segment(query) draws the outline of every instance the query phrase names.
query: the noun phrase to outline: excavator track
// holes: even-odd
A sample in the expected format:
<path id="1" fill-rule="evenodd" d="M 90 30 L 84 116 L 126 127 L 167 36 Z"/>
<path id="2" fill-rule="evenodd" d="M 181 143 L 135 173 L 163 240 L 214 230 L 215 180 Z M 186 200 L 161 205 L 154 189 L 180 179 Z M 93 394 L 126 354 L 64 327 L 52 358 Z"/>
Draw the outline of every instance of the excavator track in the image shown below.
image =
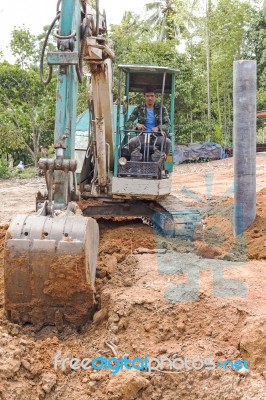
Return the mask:
<path id="1" fill-rule="evenodd" d="M 160 227 L 162 233 L 168 236 L 175 237 L 181 239 L 185 239 L 194 240 L 199 238 L 201 234 L 202 228 L 202 209 L 195 207 L 185 207 L 183 202 L 180 201 L 175 195 L 169 195 L 165 198 L 156 201 L 159 206 L 162 207 L 162 211 L 154 214 L 153 219 L 154 224 Z"/>
<path id="2" fill-rule="evenodd" d="M 12 221 L 6 235 L 4 259 L 5 299 L 5 307 L 8 319 L 17 323 L 31 323 L 37 326 L 54 325 L 61 329 L 65 323 L 79 326 L 87 322 L 94 311 L 95 303 L 95 292 L 94 287 L 97 257 L 99 234 L 98 224 L 94 219 L 81 216 L 63 216 L 59 217 L 16 215 Z"/>
<path id="3" fill-rule="evenodd" d="M 92 199 L 82 200 L 79 205 L 84 215 L 93 217 L 97 219 L 104 218 L 117 220 L 120 218 L 139 218 L 147 221 L 157 229 L 158 233 L 166 236 L 175 237 L 180 239 L 191 240 L 199 239 L 202 229 L 202 215 L 205 210 L 195 207 L 185 207 L 183 202 L 173 195 L 169 195 L 163 199 L 160 199 L 148 201 L 144 201 L 139 199 L 131 200 L 120 200 L 116 199 L 105 201 L 105 199 Z"/>

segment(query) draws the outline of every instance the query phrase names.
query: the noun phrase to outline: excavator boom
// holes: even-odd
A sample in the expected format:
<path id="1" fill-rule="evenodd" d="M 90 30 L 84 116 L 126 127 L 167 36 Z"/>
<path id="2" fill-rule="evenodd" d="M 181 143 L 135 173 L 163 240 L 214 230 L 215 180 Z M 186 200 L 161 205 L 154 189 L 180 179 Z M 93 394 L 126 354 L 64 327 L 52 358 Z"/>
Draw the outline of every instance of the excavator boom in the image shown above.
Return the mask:
<path id="1" fill-rule="evenodd" d="M 88 320 L 95 307 L 95 292 L 94 288 L 99 238 L 98 222 L 91 218 L 83 217 L 77 207 L 71 200 L 79 200 L 76 175 L 77 162 L 74 158 L 76 118 L 76 109 L 78 85 L 82 72 L 81 58 L 86 44 L 87 35 L 97 34 L 96 27 L 99 33 L 99 17 L 92 14 L 91 8 L 87 3 L 76 0 L 61 0 L 61 10 L 57 9 L 57 15 L 53 22 L 59 20 L 59 29 L 56 33 L 58 52 L 48 54 L 49 75 L 47 80 L 43 79 L 46 85 L 51 78 L 51 72 L 54 65 L 58 65 L 57 94 L 54 139 L 55 155 L 53 159 L 40 159 L 39 166 L 45 176 L 48 195 L 40 207 L 36 215 L 16 215 L 10 225 L 6 235 L 4 260 L 5 272 L 5 308 L 7 316 L 10 320 L 20 323 L 32 323 L 39 326 L 50 324 L 56 325 L 60 330 L 66 322 L 79 327 Z M 95 69 L 95 79 L 96 83 L 106 71 L 105 62 Z M 103 173 L 99 159 L 99 181 L 102 186 L 107 185 L 107 176 Z M 104 108 L 96 102 L 97 118 L 101 119 Z M 104 131 L 108 132 L 108 120 Z"/>

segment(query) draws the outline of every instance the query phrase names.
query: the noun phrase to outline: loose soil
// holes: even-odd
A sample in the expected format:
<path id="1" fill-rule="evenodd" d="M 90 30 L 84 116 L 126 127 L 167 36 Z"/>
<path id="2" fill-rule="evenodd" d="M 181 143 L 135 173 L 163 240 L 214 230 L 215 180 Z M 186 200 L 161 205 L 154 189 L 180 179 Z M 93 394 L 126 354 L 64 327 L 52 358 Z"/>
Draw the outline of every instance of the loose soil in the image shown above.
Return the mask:
<path id="1" fill-rule="evenodd" d="M 192 242 L 159 237 L 152 228 L 137 221 L 100 221 L 100 243 L 96 281 L 98 307 L 92 322 L 86 324 L 77 330 L 68 326 L 60 333 L 53 325 L 40 329 L 30 325 L 22 326 L 11 323 L 5 318 L 3 303 L 3 250 L 4 235 L 11 217 L 18 213 L 34 213 L 34 197 L 37 190 L 45 186 L 41 179 L 26 181 L 18 180 L 0 181 L 1 206 L 0 217 L 0 398 L 7 400 L 68 399 L 132 400 L 137 399 L 153 400 L 244 399 L 264 400 L 266 391 L 266 375 L 265 371 L 266 355 L 266 223 L 266 154 L 258 154 L 257 159 L 257 216 L 252 226 L 239 238 L 234 238 L 232 224 L 232 206 L 233 160 L 229 159 L 199 164 L 184 164 L 176 167 L 173 176 L 173 194 L 186 206 L 200 206 L 206 208 L 200 240 Z M 110 357 L 156 357 L 192 359 L 198 357 L 202 359 L 214 358 L 216 365 L 225 360 L 246 359 L 250 364 L 250 370 L 247 374 L 241 370 L 224 369 L 218 366 L 213 370 L 201 369 L 173 371 L 169 369 L 169 363 L 165 362 L 164 371 L 133 371 L 124 370 L 115 375 L 108 370 L 71 370 L 69 366 L 63 371 L 54 368 L 54 357 L 58 353 L 63 357 L 92 358 L 101 356 Z M 191 299 L 169 301 L 188 280 L 192 269 L 198 272 L 198 286 L 192 283 L 187 293 Z M 241 286 L 233 285 L 237 280 Z M 223 290 L 229 290 L 225 297 Z"/>

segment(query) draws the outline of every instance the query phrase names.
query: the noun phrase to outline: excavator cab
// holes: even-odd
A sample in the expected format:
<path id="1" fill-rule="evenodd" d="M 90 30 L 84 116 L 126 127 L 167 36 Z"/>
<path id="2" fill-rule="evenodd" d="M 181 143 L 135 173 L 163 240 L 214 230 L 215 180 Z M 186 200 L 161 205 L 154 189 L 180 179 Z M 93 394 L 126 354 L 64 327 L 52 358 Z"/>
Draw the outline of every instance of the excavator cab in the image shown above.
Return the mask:
<path id="1" fill-rule="evenodd" d="M 148 185 L 150 193 L 146 193 L 150 199 L 156 198 L 162 195 L 169 194 L 171 190 L 171 183 L 169 176 L 173 169 L 173 157 L 175 137 L 174 136 L 174 108 L 175 86 L 175 76 L 178 71 L 172 68 L 156 66 L 138 65 L 119 65 L 118 104 L 114 121 L 116 138 L 115 147 L 114 173 L 112 189 L 114 194 L 119 194 L 123 191 L 122 186 L 128 187 L 128 183 L 131 182 L 132 188 L 131 194 L 134 198 L 134 187 L 136 187 L 137 195 L 141 194 L 138 189 L 141 186 L 138 180 L 142 180 L 144 185 L 149 181 Z M 143 103 L 143 93 L 146 86 L 152 86 L 156 92 L 158 100 L 160 104 L 160 114 L 162 119 L 162 108 L 163 104 L 167 108 L 170 119 L 170 131 L 168 136 L 162 131 L 162 138 L 159 142 L 154 132 L 140 132 L 134 129 L 129 130 L 124 127 L 129 117 L 136 106 Z M 129 141 L 135 137 L 139 137 L 139 145 L 136 151 L 130 152 L 129 147 Z M 171 147 L 166 159 L 165 154 L 165 147 L 167 136 L 171 141 Z M 152 181 L 157 181 L 153 185 Z"/>

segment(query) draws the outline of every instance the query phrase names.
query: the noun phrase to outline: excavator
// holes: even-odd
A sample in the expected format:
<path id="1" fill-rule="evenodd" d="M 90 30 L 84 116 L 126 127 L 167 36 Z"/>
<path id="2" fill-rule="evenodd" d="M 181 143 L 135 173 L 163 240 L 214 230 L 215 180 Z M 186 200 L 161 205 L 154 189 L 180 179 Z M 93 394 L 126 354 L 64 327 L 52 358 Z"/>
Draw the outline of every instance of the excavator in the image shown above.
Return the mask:
<path id="1" fill-rule="evenodd" d="M 56 15 L 47 33 L 41 58 L 41 77 L 44 84 L 49 84 L 54 69 L 57 69 L 57 85 L 54 142 L 55 153 L 53 158 L 40 158 L 39 167 L 45 178 L 47 193 L 36 195 L 36 213 L 29 215 L 16 215 L 12 220 L 6 235 L 4 257 L 5 308 L 7 318 L 15 323 L 24 324 L 29 323 L 37 326 L 54 325 L 59 328 L 67 324 L 80 327 L 91 319 L 95 310 L 95 281 L 99 236 L 97 217 L 143 217 L 151 219 L 153 224 L 166 234 L 173 236 L 180 233 L 180 221 L 192 232 L 199 219 L 197 212 L 178 213 L 176 204 L 170 204 L 169 197 L 171 190 L 171 173 L 173 169 L 174 129 L 174 95 L 176 70 L 172 68 L 141 65 L 118 65 L 119 74 L 116 105 L 113 104 L 113 69 L 114 52 L 108 44 L 106 17 L 104 12 L 100 14 L 98 0 L 94 9 L 88 0 L 58 0 L 56 8 Z M 166 159 L 163 144 L 153 157 L 155 147 L 146 131 L 140 159 L 133 159 L 128 151 L 128 141 L 140 133 L 135 130 L 125 130 L 125 123 L 133 108 L 131 101 L 150 83 L 160 92 L 161 104 L 167 99 L 170 109 L 172 148 Z M 88 79 L 88 132 L 79 137 L 76 131 L 78 87 L 85 69 Z M 44 66 L 45 47 L 56 23 L 60 26 L 54 35 L 57 42 L 57 51 L 47 53 L 48 73 Z"/>

